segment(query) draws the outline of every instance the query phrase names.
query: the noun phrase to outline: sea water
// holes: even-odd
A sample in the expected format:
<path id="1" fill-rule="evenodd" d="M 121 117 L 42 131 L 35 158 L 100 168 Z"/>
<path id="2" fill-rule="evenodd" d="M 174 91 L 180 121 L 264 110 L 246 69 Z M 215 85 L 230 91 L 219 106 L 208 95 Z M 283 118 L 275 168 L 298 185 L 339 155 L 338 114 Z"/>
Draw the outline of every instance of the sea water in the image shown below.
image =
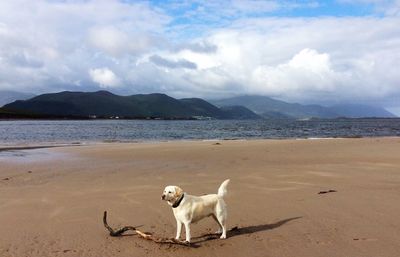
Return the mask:
<path id="1" fill-rule="evenodd" d="M 39 144 L 60 144 L 102 142 L 124 142 L 147 141 L 192 140 L 235 139 L 272 139 L 305 138 L 369 137 L 400 136 L 400 119 L 335 119 L 331 120 L 211 120 L 93 120 L 36 120 L 0 121 L 0 145 Z"/>

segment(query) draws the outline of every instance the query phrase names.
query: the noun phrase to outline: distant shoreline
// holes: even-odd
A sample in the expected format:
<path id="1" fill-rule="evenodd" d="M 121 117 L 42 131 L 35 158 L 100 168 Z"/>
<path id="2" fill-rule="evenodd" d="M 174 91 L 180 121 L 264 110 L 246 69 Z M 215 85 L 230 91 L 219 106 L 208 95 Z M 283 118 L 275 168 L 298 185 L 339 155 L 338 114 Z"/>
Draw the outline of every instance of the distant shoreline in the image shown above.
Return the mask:
<path id="1" fill-rule="evenodd" d="M 115 145 L 127 145 L 131 144 L 136 145 L 142 145 L 149 144 L 153 145 L 160 144 L 189 143 L 193 143 L 210 142 L 216 145 L 223 144 L 221 143 L 230 141 L 245 142 L 259 142 L 263 141 L 268 142 L 277 141 L 281 142 L 286 141 L 312 141 L 335 140 L 346 140 L 359 139 L 363 140 L 384 139 L 399 139 L 400 136 L 393 136 L 371 137 L 356 137 L 332 137 L 320 138 L 316 137 L 304 138 L 252 138 L 244 139 L 246 138 L 230 139 L 191 139 L 163 140 L 143 140 L 121 141 L 101 141 L 85 142 L 63 143 L 57 143 L 51 144 L 47 143 L 46 145 L 35 144 L 13 145 L 13 144 L 4 147 L 0 146 L 0 152 L 15 151 L 20 151 L 42 149 L 56 148 L 67 147 L 90 146 Z"/>
<path id="2" fill-rule="evenodd" d="M 4 147 L 1 147 L 0 145 L 0 152 L 15 151 L 27 150 L 44 149 L 60 147 L 80 146 L 82 145 L 80 144 L 59 144 L 55 143 L 54 145 L 23 145 L 25 146 L 12 145 Z"/>
<path id="3" fill-rule="evenodd" d="M 98 120 L 101 121 L 108 120 L 106 121 L 113 120 L 130 120 L 147 121 L 145 120 L 152 121 L 198 121 L 219 120 L 223 120 L 227 121 L 232 120 L 232 121 L 243 120 L 243 121 L 250 120 L 254 119 L 211 119 L 187 118 L 165 118 L 155 117 L 133 118 L 105 118 L 107 117 L 101 118 L 79 117 L 31 117 L 27 118 L 23 117 L 22 118 L 16 117 L 2 117 L 0 114 L 0 122 L 3 121 L 65 121 L 94 121 Z M 269 121 L 278 120 L 285 120 L 308 121 L 319 121 L 328 120 L 332 121 L 339 120 L 370 120 L 374 119 L 385 120 L 400 120 L 400 117 L 348 117 L 323 118 L 312 117 L 307 119 L 285 118 L 275 118 L 277 119 L 272 118 L 268 119 L 266 118 L 262 120 L 271 120 Z"/>

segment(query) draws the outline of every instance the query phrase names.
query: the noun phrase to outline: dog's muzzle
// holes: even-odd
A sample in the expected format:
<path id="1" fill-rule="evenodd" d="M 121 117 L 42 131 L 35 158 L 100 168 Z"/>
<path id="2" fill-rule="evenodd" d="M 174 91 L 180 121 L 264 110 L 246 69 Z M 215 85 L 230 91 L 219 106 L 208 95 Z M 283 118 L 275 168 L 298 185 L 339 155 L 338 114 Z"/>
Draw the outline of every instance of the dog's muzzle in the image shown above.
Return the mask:
<path id="1" fill-rule="evenodd" d="M 161 197 L 162 200 L 165 200 L 165 196 L 164 193 Z"/>

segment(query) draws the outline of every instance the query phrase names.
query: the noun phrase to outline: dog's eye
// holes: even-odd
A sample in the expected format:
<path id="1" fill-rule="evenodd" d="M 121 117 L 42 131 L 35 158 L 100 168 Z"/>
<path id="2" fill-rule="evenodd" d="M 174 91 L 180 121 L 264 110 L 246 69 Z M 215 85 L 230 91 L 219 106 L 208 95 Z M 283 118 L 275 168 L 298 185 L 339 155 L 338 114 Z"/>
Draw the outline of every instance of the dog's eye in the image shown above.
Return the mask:
<path id="1" fill-rule="evenodd" d="M 172 193 L 170 190 L 168 193 Z"/>

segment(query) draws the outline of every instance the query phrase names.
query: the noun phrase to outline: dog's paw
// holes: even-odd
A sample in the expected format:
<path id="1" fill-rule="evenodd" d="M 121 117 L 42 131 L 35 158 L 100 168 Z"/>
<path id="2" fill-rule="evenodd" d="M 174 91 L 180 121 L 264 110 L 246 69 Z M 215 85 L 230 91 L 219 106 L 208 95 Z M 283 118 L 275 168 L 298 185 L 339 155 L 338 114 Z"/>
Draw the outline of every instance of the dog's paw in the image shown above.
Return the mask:
<path id="1" fill-rule="evenodd" d="M 226 239 L 226 235 L 222 235 L 221 234 L 220 239 Z"/>

